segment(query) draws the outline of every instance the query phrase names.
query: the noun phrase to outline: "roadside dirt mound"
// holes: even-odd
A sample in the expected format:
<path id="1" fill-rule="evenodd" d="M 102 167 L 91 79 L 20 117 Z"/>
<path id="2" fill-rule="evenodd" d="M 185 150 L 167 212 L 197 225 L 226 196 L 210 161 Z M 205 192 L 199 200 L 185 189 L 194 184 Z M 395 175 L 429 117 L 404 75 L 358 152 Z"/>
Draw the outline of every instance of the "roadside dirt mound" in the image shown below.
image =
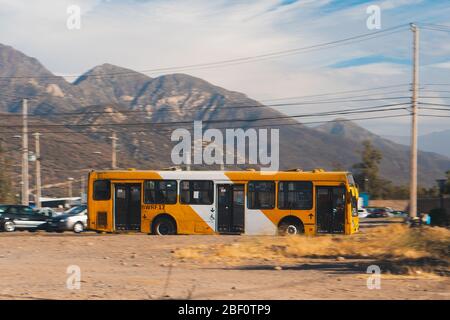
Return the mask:
<path id="1" fill-rule="evenodd" d="M 216 261 L 227 264 L 239 264 L 254 260 L 274 261 L 280 263 L 291 263 L 304 259 L 332 259 L 336 260 L 357 259 L 372 260 L 371 264 L 378 264 L 386 271 L 398 274 L 405 274 L 413 272 L 430 272 L 450 276 L 450 230 L 436 227 L 410 228 L 404 225 L 393 225 L 372 228 L 366 232 L 350 236 L 334 235 L 327 235 L 312 237 L 301 236 L 287 237 L 268 237 L 248 238 L 244 237 L 234 243 L 206 246 L 205 245 L 180 249 L 175 252 L 175 256 L 181 259 L 193 259 L 206 262 Z"/>

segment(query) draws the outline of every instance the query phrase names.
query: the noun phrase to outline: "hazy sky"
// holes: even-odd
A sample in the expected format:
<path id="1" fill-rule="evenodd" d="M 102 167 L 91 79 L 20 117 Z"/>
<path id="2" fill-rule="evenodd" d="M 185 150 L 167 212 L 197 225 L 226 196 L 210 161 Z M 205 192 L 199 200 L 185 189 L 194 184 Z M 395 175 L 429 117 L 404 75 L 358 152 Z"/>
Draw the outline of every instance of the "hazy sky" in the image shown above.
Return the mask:
<path id="1" fill-rule="evenodd" d="M 346 38 L 376 31 L 366 29 L 367 7 L 374 4 L 381 7 L 381 30 L 411 22 L 449 25 L 450 1 L 414 0 L 371 1 L 357 0 L 340 1 L 326 0 L 257 0 L 253 1 L 175 0 L 35 0 L 31 1 L 11 0 L 0 0 L 0 41 L 38 59 L 52 72 L 63 75 L 78 75 L 99 64 L 107 62 L 139 71 L 164 67 L 182 66 L 245 57 L 298 48 Z M 412 33 L 405 27 L 404 31 L 352 44 L 246 63 L 202 69 L 176 71 L 193 75 L 228 89 L 242 92 L 253 98 L 268 103 L 274 99 L 393 85 L 383 92 L 389 97 L 409 96 L 408 87 L 393 87 L 411 82 L 411 53 Z M 421 30 L 421 82 L 424 89 L 422 95 L 442 98 L 429 98 L 427 102 L 450 104 L 450 86 L 430 86 L 426 84 L 450 84 L 450 32 Z M 409 135 L 409 118 L 391 119 L 363 121 L 357 122 L 378 134 Z M 337 104 L 309 105 L 296 106 L 281 109 L 290 114 L 343 109 L 350 107 L 393 103 L 394 99 L 372 102 L 349 102 Z M 420 117 L 420 134 L 450 128 L 450 118 Z M 78 5 L 82 10 L 80 30 L 69 30 L 66 25 L 68 16 L 67 9 L 69 5 Z M 153 77 L 160 73 L 146 73 Z M 438 110 L 425 112 L 439 114 Z M 358 95 L 353 93 L 341 97 Z M 382 98 L 373 94 L 372 98 Z M 313 118 L 304 121 L 320 120 Z"/>

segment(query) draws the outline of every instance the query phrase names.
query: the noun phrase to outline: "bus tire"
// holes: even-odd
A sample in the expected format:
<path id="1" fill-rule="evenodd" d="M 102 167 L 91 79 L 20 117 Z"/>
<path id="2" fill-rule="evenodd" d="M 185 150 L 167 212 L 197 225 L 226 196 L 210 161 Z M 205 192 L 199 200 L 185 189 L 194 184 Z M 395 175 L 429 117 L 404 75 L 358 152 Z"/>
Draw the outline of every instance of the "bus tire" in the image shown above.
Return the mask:
<path id="1" fill-rule="evenodd" d="M 162 216 L 156 218 L 152 225 L 152 233 L 155 235 L 173 235 L 177 234 L 177 228 L 174 219 L 169 216 Z"/>
<path id="2" fill-rule="evenodd" d="M 278 233 L 281 235 L 294 235 L 303 234 L 304 232 L 304 226 L 302 222 L 299 218 L 291 216 L 292 217 L 287 217 L 285 218 L 279 223 L 278 228 Z"/>

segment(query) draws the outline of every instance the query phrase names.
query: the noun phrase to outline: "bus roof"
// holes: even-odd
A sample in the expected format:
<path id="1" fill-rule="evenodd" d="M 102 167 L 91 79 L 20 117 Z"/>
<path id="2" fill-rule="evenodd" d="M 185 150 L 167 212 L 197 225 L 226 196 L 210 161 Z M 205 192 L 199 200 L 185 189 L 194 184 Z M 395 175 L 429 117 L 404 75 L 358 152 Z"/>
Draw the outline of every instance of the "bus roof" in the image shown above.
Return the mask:
<path id="1" fill-rule="evenodd" d="M 341 171 L 325 171 L 321 170 L 309 171 L 276 171 L 272 172 L 266 171 L 253 171 L 249 170 L 235 171 L 197 171 L 193 170 L 189 171 L 175 170 L 94 170 L 90 173 L 100 179 L 166 179 L 181 180 L 185 179 L 198 180 L 270 180 L 274 179 L 311 180 L 337 180 L 342 181 L 347 179 L 349 172 Z"/>

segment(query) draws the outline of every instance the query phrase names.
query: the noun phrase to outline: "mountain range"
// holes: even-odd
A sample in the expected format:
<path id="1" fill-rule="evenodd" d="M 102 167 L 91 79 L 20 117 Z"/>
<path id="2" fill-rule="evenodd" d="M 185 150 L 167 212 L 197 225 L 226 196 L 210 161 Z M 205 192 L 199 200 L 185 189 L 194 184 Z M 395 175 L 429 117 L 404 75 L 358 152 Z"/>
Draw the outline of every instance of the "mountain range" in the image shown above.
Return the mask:
<path id="1" fill-rule="evenodd" d="M 184 127 L 191 130 L 193 120 L 204 120 L 204 128 L 251 128 L 268 126 L 280 128 L 280 155 L 281 169 L 300 168 L 351 169 L 352 165 L 360 161 L 361 142 L 369 138 L 384 155 L 380 168 L 381 175 L 397 184 L 403 184 L 408 181 L 409 153 L 408 147 L 378 136 L 351 122 L 342 119 L 313 128 L 299 123 L 291 118 L 238 92 L 230 91 L 186 74 L 171 74 L 152 78 L 138 72 L 109 64 L 96 66 L 79 77 L 72 83 L 51 73 L 37 60 L 11 47 L 0 44 L 0 136 L 6 145 L 11 163 L 20 163 L 19 141 L 10 138 L 20 133 L 21 97 L 29 97 L 30 132 L 41 132 L 43 185 L 64 181 L 69 177 L 79 178 L 88 168 L 110 168 L 111 148 L 110 134 L 115 130 L 119 139 L 118 166 L 123 168 L 156 169 L 172 166 L 170 154 L 175 143 L 170 140 L 171 132 L 176 128 Z M 432 152 L 419 152 L 419 182 L 428 187 L 450 167 L 450 158 Z M 14 166 L 14 174 L 19 177 L 20 166 Z M 59 193 L 60 189 L 48 189 L 47 193 Z M 201 165 L 192 169 L 205 169 Z M 237 169 L 235 165 L 226 169 Z M 30 148 L 34 148 L 32 138 Z M 262 118 L 267 120 L 253 121 Z"/>
<path id="2" fill-rule="evenodd" d="M 420 149 L 426 151 L 438 153 L 446 156 L 450 158 L 450 130 L 444 130 L 421 135 L 419 135 L 418 140 L 418 144 Z M 410 143 L 410 136 L 384 136 L 388 139 L 400 144 L 407 145 Z"/>

